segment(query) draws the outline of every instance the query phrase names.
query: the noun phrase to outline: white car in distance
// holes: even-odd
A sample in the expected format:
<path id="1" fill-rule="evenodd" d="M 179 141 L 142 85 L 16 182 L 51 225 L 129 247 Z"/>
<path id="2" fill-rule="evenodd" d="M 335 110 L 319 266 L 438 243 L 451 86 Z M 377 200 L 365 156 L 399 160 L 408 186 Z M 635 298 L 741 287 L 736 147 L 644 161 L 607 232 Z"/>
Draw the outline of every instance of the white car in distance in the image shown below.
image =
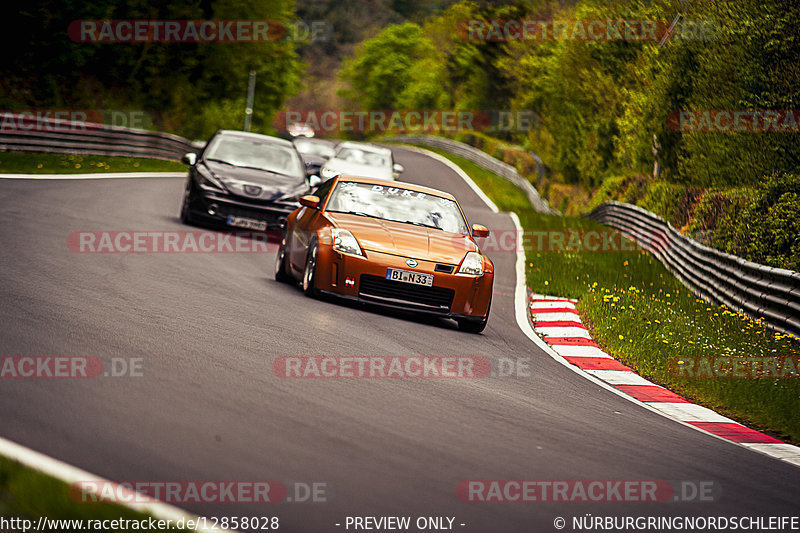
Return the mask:
<path id="1" fill-rule="evenodd" d="M 320 171 L 321 180 L 326 181 L 338 175 L 344 175 L 382 179 L 393 181 L 404 171 L 403 166 L 394 162 L 392 153 L 390 149 L 366 143 L 348 141 L 338 144 L 335 155 L 324 164 Z"/>

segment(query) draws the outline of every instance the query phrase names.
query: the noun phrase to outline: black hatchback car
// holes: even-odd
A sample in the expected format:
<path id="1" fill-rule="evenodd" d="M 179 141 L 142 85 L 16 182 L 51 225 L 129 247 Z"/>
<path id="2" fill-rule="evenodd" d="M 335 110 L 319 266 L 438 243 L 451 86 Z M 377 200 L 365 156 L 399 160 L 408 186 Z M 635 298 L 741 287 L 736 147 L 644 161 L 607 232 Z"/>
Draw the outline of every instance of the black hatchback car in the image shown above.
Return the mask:
<path id="1" fill-rule="evenodd" d="M 200 154 L 187 153 L 182 161 L 190 166 L 180 214 L 181 221 L 188 224 L 203 223 L 261 231 L 281 229 L 287 215 L 299 207 L 298 198 L 309 192 L 311 186 L 317 186 L 319 178 L 312 176 L 310 184 L 302 159 L 291 142 L 270 136 L 231 130 L 219 130 L 208 142 Z"/>

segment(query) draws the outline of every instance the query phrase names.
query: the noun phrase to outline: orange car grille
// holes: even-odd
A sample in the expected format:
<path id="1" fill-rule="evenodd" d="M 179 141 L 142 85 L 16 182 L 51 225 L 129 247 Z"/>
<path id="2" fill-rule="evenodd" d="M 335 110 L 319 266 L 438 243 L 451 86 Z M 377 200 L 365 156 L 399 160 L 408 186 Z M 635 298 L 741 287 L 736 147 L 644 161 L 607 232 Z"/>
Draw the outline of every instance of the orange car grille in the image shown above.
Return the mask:
<path id="1" fill-rule="evenodd" d="M 440 287 L 427 287 L 391 280 L 363 273 L 360 277 L 359 288 L 359 297 L 365 300 L 391 305 L 396 305 L 423 310 L 441 312 L 449 312 L 455 294 L 453 290 Z"/>

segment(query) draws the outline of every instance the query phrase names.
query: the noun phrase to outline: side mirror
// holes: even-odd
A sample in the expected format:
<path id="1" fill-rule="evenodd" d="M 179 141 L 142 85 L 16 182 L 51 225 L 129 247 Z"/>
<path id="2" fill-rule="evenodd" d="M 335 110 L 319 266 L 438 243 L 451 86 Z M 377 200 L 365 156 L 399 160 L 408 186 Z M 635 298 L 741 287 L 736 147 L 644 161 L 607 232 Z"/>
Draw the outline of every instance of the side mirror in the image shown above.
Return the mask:
<path id="1" fill-rule="evenodd" d="M 473 236 L 477 238 L 484 238 L 488 237 L 490 233 L 489 229 L 482 225 L 478 224 L 472 224 L 472 230 Z"/>
<path id="2" fill-rule="evenodd" d="M 404 171 L 404 167 L 400 164 L 399 163 L 395 163 L 393 166 L 393 172 L 397 174 L 403 173 Z"/>
<path id="3" fill-rule="evenodd" d="M 312 188 L 319 186 L 322 182 L 321 178 L 317 175 L 313 175 L 309 176 L 309 186 Z"/>
<path id="4" fill-rule="evenodd" d="M 193 166 L 196 164 L 197 158 L 197 154 L 191 152 L 183 155 L 182 159 L 181 157 L 181 162 L 188 165 Z"/>
<path id="5" fill-rule="evenodd" d="M 299 201 L 301 205 L 313 209 L 317 209 L 320 201 L 319 197 L 312 195 L 308 195 L 300 197 Z"/>

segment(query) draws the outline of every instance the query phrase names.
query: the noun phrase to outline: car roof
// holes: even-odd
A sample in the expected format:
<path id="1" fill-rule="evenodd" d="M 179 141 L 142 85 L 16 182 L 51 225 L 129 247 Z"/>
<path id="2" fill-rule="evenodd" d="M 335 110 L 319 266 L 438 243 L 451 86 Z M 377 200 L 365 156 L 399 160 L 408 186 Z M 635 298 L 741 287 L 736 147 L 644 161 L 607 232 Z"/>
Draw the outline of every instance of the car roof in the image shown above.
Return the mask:
<path id="1" fill-rule="evenodd" d="M 291 143 L 302 142 L 307 142 L 321 144 L 325 144 L 333 146 L 336 146 L 337 142 L 329 139 L 318 138 L 316 137 L 299 137 L 292 139 Z"/>
<path id="2" fill-rule="evenodd" d="M 223 134 L 227 136 L 236 136 L 253 139 L 254 140 L 268 141 L 289 147 L 293 147 L 293 145 L 290 141 L 276 137 L 237 130 L 219 130 L 216 135 Z"/>
<path id="3" fill-rule="evenodd" d="M 391 149 L 371 144 L 351 141 L 345 141 L 341 143 L 336 147 L 340 149 L 347 148 L 354 148 L 372 152 L 385 154 L 387 153 L 391 154 Z"/>
<path id="4" fill-rule="evenodd" d="M 432 188 L 406 182 L 396 181 L 390 181 L 383 179 L 362 177 L 346 175 L 338 175 L 335 179 L 342 181 L 368 184 L 402 188 L 435 196 L 438 196 L 453 200 L 456 200 L 452 194 Z"/>

